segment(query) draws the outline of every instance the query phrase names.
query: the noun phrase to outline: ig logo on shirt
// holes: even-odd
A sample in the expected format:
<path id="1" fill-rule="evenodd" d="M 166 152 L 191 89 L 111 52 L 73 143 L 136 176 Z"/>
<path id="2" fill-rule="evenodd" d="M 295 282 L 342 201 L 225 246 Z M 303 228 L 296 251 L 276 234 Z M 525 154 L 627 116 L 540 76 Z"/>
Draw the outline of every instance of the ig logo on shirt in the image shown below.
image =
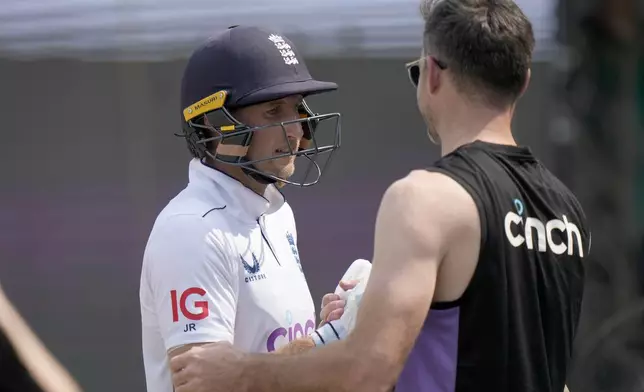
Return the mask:
<path id="1" fill-rule="evenodd" d="M 188 302 L 189 297 L 196 295 L 203 298 L 207 293 L 204 289 L 196 287 L 192 287 L 183 291 L 179 297 L 177 290 L 171 290 L 171 299 L 172 317 L 173 323 L 179 322 L 179 309 L 181 312 L 182 316 L 189 320 L 195 321 L 202 320 L 208 317 L 209 313 L 209 305 L 207 300 L 195 300 L 191 303 Z M 184 332 L 195 331 L 196 327 L 195 323 L 190 323 L 186 325 Z M 199 311 L 193 311 L 192 309 L 197 310 Z"/>

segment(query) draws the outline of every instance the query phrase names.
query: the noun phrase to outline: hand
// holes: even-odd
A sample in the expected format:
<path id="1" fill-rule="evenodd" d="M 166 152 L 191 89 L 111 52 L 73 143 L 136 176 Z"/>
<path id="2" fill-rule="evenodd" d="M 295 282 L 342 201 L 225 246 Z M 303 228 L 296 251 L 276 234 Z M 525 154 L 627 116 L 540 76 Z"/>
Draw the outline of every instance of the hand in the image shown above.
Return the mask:
<path id="1" fill-rule="evenodd" d="M 193 347 L 189 350 L 170 359 L 170 366 L 175 392 L 226 392 L 231 391 L 246 392 L 244 385 L 242 360 L 244 355 L 227 342 L 222 342 Z"/>
<path id="2" fill-rule="evenodd" d="M 330 293 L 323 296 L 320 317 L 321 320 L 320 325 L 326 322 L 338 320 L 342 316 L 346 303 L 347 302 L 341 299 L 340 295 L 332 293 Z M 339 286 L 345 291 L 347 291 L 354 288 L 359 282 L 358 280 L 351 280 L 347 281 L 340 281 Z"/>

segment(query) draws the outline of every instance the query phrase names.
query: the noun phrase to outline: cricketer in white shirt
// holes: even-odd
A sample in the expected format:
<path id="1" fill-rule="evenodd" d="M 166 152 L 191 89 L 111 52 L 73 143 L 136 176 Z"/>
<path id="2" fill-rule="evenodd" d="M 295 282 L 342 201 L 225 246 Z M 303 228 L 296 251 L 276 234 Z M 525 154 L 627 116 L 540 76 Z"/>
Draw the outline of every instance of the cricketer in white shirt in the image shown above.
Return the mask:
<path id="1" fill-rule="evenodd" d="M 140 297 L 142 324 L 142 346 L 148 392 L 173 392 L 167 352 L 176 347 L 188 344 L 227 341 L 242 350 L 250 352 L 271 352 L 295 339 L 309 335 L 316 327 L 315 307 L 301 267 L 297 247 L 297 235 L 293 213 L 280 191 L 273 185 L 268 186 L 263 198 L 236 180 L 193 159 L 189 166 L 189 184 L 159 214 L 150 235 L 144 254 L 140 286 Z"/>

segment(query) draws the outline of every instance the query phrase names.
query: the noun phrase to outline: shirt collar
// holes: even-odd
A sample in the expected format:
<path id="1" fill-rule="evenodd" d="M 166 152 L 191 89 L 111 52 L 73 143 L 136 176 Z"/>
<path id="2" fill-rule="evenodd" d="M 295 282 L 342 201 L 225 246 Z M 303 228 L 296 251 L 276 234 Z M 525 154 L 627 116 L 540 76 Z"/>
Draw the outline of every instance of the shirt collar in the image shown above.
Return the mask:
<path id="1" fill-rule="evenodd" d="M 282 193 L 272 184 L 267 186 L 263 196 L 261 196 L 245 186 L 236 179 L 220 171 L 205 165 L 198 159 L 193 159 L 189 165 L 189 181 L 191 185 L 195 185 L 200 188 L 215 201 L 221 203 L 221 199 L 217 195 L 222 196 L 227 207 L 232 209 L 236 212 L 243 218 L 255 220 L 265 214 L 270 214 L 276 211 L 285 203 L 285 199 Z"/>

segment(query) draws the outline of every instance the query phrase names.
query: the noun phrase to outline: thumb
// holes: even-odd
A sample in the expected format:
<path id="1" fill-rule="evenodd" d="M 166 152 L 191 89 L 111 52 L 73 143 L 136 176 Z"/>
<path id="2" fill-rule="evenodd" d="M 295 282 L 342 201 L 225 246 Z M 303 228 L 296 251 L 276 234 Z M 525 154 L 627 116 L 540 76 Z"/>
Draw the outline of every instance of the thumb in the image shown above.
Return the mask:
<path id="1" fill-rule="evenodd" d="M 341 282 L 340 280 L 339 286 L 345 291 L 347 291 L 354 288 L 359 282 L 359 280 L 342 280 Z"/>

